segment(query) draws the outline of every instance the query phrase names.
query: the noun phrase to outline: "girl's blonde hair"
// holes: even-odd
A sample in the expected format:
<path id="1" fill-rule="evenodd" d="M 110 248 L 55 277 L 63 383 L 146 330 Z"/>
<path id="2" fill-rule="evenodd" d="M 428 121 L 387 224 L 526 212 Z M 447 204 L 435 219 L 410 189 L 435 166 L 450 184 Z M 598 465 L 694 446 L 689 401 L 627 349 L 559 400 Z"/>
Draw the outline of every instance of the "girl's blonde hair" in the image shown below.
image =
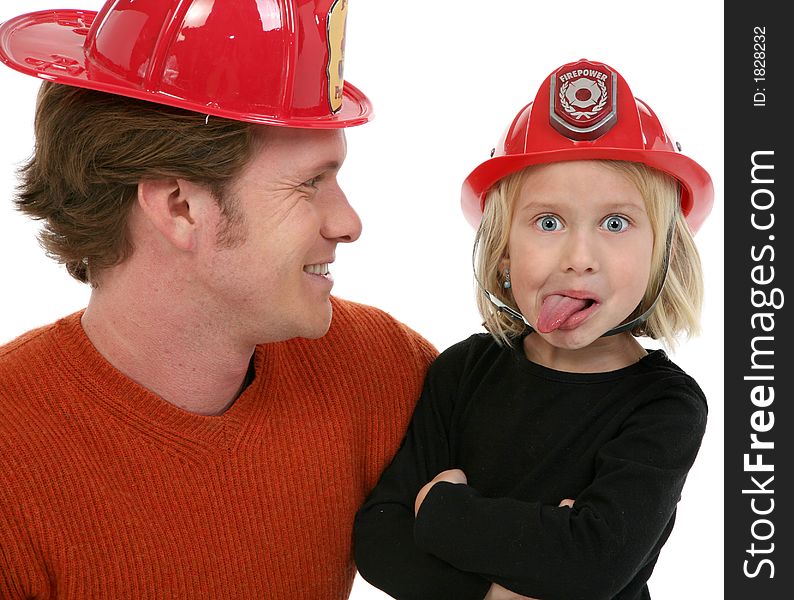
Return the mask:
<path id="1" fill-rule="evenodd" d="M 689 228 L 679 208 L 680 200 L 680 186 L 673 177 L 640 163 L 605 160 L 596 161 L 619 172 L 635 185 L 643 197 L 654 235 L 651 272 L 645 295 L 637 308 L 626 321 L 631 320 L 644 313 L 652 305 L 664 283 L 659 299 L 647 320 L 630 330 L 631 335 L 658 339 L 670 349 L 675 348 L 677 336 L 682 333 L 689 337 L 699 333 L 699 318 L 703 295 L 703 279 L 700 259 Z M 505 289 L 501 264 L 506 255 L 515 204 L 528 175 L 537 167 L 531 166 L 502 179 L 487 195 L 483 218 L 475 240 L 475 275 L 483 287 L 507 305 L 517 308 L 511 289 Z M 486 328 L 500 344 L 510 344 L 526 330 L 525 324 L 496 309 L 482 288 L 476 286 L 476 302 Z M 671 224 L 675 224 L 671 239 L 670 261 L 665 281 L 664 266 L 667 253 L 667 241 Z"/>

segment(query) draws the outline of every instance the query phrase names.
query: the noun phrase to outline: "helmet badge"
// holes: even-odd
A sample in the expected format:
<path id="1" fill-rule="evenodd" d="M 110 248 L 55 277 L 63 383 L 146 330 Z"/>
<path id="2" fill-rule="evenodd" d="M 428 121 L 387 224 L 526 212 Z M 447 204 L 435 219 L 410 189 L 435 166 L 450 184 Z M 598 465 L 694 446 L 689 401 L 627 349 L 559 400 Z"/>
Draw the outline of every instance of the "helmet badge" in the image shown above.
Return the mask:
<path id="1" fill-rule="evenodd" d="M 342 106 L 343 97 L 344 77 L 343 73 L 345 45 L 346 23 L 348 0 L 335 0 L 329 11 L 328 22 L 328 32 L 327 36 L 329 48 L 327 71 L 329 82 L 328 91 L 330 104 L 332 112 L 338 112 Z"/>
<path id="2" fill-rule="evenodd" d="M 550 124 L 561 134 L 573 140 L 594 140 L 608 131 L 617 120 L 617 75 L 604 65 L 581 60 L 579 62 L 565 65 L 556 71 L 550 79 Z"/>

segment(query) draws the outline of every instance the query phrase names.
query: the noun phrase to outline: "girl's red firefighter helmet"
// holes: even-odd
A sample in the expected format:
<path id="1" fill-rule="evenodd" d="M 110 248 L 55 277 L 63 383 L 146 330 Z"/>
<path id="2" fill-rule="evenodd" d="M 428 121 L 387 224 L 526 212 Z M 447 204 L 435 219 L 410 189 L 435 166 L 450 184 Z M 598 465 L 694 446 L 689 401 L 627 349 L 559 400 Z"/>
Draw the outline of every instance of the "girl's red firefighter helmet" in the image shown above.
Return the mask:
<path id="1" fill-rule="evenodd" d="M 667 173 L 681 183 L 681 209 L 692 232 L 696 232 L 710 212 L 713 204 L 713 185 L 709 174 L 695 161 L 680 153 L 678 145 L 667 135 L 659 119 L 647 104 L 634 96 L 625 80 L 614 69 L 604 64 L 584 59 L 566 64 L 551 73 L 541 86 L 534 99 L 519 112 L 494 150 L 491 158 L 474 169 L 466 179 L 462 188 L 462 208 L 467 219 L 475 228 L 479 227 L 487 191 L 503 177 L 531 165 L 571 160 L 606 159 L 639 162 Z"/>
<path id="2" fill-rule="evenodd" d="M 108 0 L 99 12 L 76 10 L 54 10 L 23 14 L 0 25 L 0 59 L 13 69 L 50 81 L 161 103 L 211 115 L 256 123 L 308 128 L 338 128 L 365 123 L 373 116 L 370 102 L 362 92 L 343 81 L 345 30 L 348 0 Z"/>

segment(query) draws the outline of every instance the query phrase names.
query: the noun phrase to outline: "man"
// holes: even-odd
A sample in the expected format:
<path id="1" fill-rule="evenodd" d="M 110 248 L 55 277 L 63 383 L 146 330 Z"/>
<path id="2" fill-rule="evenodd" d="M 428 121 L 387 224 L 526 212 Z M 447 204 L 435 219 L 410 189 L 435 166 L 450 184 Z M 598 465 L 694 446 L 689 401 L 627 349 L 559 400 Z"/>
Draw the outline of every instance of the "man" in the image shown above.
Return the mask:
<path id="1" fill-rule="evenodd" d="M 336 180 L 347 151 L 343 128 L 371 118 L 367 97 L 341 79 L 346 0 L 201 2 L 114 0 L 96 14 L 85 11 L 51 11 L 18 17 L 0 25 L 0 59 L 13 68 L 44 79 L 37 106 L 35 154 L 21 171 L 17 208 L 43 223 L 41 241 L 48 253 L 93 290 L 87 308 L 0 347 L 0 598 L 347 598 L 352 585 L 351 530 L 354 513 L 399 445 L 434 349 L 422 338 L 381 311 L 330 297 L 336 245 L 356 241 L 362 226 Z"/>

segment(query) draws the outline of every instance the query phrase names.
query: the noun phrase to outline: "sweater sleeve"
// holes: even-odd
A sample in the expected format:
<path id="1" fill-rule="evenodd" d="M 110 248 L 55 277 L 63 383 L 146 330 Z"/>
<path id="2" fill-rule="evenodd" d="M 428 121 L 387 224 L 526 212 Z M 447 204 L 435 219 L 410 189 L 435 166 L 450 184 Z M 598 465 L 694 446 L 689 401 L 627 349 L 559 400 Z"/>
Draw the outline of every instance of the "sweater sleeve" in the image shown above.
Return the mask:
<path id="1" fill-rule="evenodd" d="M 593 481 L 576 497 L 574 508 L 569 509 L 506 498 L 486 498 L 469 486 L 443 482 L 434 486 L 426 497 L 415 522 L 415 540 L 419 548 L 464 571 L 476 573 L 515 592 L 548 600 L 564 598 L 594 600 L 611 598 L 627 585 L 648 560 L 654 548 L 664 542 L 665 529 L 670 525 L 686 476 L 696 457 L 705 429 L 707 411 L 704 399 L 688 388 L 666 390 L 665 396 L 636 409 L 627 419 L 618 435 L 601 447 L 596 459 L 596 474 Z"/>
<path id="2" fill-rule="evenodd" d="M 49 580 L 44 566 L 34 550 L 34 546 L 17 510 L 11 508 L 11 504 L 0 493 L 0 598 L 7 600 L 20 600 L 34 598 L 50 597 Z"/>
<path id="3" fill-rule="evenodd" d="M 400 449 L 374 489 L 356 516 L 354 530 L 354 557 L 360 573 L 367 581 L 400 600 L 432 598 L 436 600 L 482 600 L 491 584 L 476 574 L 464 572 L 417 547 L 413 535 L 415 498 L 422 486 L 442 471 L 453 467 L 449 451 L 448 432 L 452 409 L 452 398 L 458 382 L 441 368 L 438 361 L 430 367 L 421 397 L 415 409 L 409 429 Z"/>

